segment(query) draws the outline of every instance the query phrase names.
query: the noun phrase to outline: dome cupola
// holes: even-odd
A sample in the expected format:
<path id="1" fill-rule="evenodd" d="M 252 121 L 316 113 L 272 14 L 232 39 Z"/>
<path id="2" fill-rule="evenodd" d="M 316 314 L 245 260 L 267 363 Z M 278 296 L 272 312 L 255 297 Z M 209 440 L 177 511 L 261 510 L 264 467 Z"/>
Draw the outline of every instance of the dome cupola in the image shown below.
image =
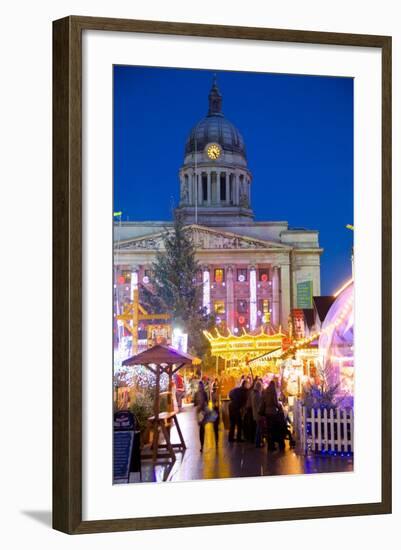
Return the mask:
<path id="1" fill-rule="evenodd" d="M 244 141 L 241 134 L 234 124 L 224 117 L 222 110 L 222 96 L 217 85 L 216 77 L 214 77 L 211 89 L 208 96 L 209 102 L 209 107 L 207 116 L 200 120 L 192 129 L 187 139 L 185 147 L 185 155 L 195 152 L 203 151 L 207 144 L 216 142 L 221 146 L 224 151 L 240 154 L 246 160 L 246 151 Z"/>
<path id="2" fill-rule="evenodd" d="M 222 96 L 217 84 L 215 75 L 208 96 L 208 114 L 193 127 L 186 141 L 185 148 L 184 162 L 180 170 L 180 208 L 183 212 L 188 223 L 193 222 L 213 226 L 223 225 L 227 223 L 248 223 L 254 218 L 250 203 L 250 187 L 252 179 L 252 175 L 247 166 L 246 150 L 243 138 L 237 127 L 225 117 L 222 110 Z"/>

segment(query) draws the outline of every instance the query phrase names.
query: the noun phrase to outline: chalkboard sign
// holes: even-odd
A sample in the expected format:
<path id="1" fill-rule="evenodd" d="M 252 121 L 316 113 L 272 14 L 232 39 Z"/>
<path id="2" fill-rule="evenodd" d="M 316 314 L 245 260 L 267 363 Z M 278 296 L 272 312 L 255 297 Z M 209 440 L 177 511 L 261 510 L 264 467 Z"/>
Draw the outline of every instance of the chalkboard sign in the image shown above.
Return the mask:
<path id="1" fill-rule="evenodd" d="M 114 429 L 113 452 L 113 479 L 115 483 L 124 481 L 129 482 L 130 467 L 132 459 L 132 454 L 134 441 L 135 417 L 130 411 L 119 411 L 114 414 Z"/>
<path id="2" fill-rule="evenodd" d="M 128 482 L 129 478 L 131 458 L 133 445 L 134 435 L 134 431 L 114 431 L 113 458 L 113 476 L 114 482 L 117 482 L 125 480 Z"/>
<path id="3" fill-rule="evenodd" d="M 135 416 L 129 411 L 124 410 L 114 413 L 114 430 L 134 430 L 136 426 Z"/>

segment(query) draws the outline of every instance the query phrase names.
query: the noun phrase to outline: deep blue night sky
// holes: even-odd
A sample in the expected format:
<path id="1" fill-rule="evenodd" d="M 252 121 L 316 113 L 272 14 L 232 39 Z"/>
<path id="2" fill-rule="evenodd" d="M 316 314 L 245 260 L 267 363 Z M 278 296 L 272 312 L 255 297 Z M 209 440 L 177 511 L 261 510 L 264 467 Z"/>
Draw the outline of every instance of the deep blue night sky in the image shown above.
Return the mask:
<path id="1" fill-rule="evenodd" d="M 344 226 L 353 222 L 353 79 L 342 78 L 233 72 L 217 71 L 218 86 L 223 97 L 223 114 L 237 126 L 245 139 L 249 167 L 253 174 L 252 204 L 256 220 L 288 220 L 291 228 L 317 229 L 320 233 L 320 244 L 325 250 L 321 258 L 322 295 L 334 292 L 351 274 L 350 252 L 353 234 Z M 114 69 L 114 210 L 123 212 L 122 220 L 171 220 L 172 206 L 178 206 L 179 189 L 178 171 L 183 161 L 185 141 L 192 127 L 207 114 L 209 92 L 214 71 L 118 66 Z"/>

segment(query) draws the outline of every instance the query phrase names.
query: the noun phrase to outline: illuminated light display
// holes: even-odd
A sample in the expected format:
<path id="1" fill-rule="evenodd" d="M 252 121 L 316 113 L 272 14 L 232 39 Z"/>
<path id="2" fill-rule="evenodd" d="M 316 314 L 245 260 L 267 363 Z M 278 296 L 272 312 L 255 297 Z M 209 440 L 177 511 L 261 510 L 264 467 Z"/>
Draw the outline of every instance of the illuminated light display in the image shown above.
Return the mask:
<path id="1" fill-rule="evenodd" d="M 279 351 L 281 354 L 283 340 L 287 336 L 280 332 L 273 334 L 265 331 L 262 326 L 260 332 L 256 334 L 247 333 L 245 328 L 241 329 L 243 333 L 237 336 L 238 328 L 234 328 L 234 335 L 229 331 L 229 335 L 223 336 L 216 328 L 213 332 L 203 331 L 210 344 L 212 355 L 221 357 L 227 360 L 244 361 L 246 357 L 250 360 L 268 353 Z"/>
<path id="2" fill-rule="evenodd" d="M 245 317 L 242 315 L 241 314 L 238 318 L 238 322 L 241 324 L 244 324 L 245 322 Z"/>
<path id="3" fill-rule="evenodd" d="M 120 284 L 124 284 L 125 282 L 125 277 L 121 275 L 118 278 L 118 283 Z"/>
<path id="4" fill-rule="evenodd" d="M 251 268 L 250 273 L 250 326 L 251 330 L 255 330 L 257 323 L 257 299 L 256 276 L 256 270 Z"/>
<path id="5" fill-rule="evenodd" d="M 115 361 L 115 375 L 120 385 L 127 386 L 128 388 L 137 387 L 142 389 L 155 388 L 156 384 L 156 378 L 155 374 L 145 367 L 140 365 L 132 367 L 118 366 Z M 165 392 L 168 388 L 168 376 L 164 371 L 160 377 L 160 389 Z"/>
<path id="6" fill-rule="evenodd" d="M 180 328 L 174 328 L 172 336 L 172 347 L 179 351 L 186 353 L 187 353 L 188 347 L 188 334 L 183 332 Z"/>
<path id="7" fill-rule="evenodd" d="M 338 291 L 335 301 L 328 312 L 324 322 L 319 340 L 319 349 L 322 356 L 325 368 L 329 369 L 330 375 L 331 383 L 335 384 L 339 383 L 341 391 L 347 395 L 353 395 L 353 391 L 354 337 L 353 333 L 354 329 L 354 287 L 352 279 Z"/>
<path id="8" fill-rule="evenodd" d="M 203 306 L 205 309 L 207 314 L 210 314 L 210 275 L 208 270 L 204 270 L 203 273 Z"/>

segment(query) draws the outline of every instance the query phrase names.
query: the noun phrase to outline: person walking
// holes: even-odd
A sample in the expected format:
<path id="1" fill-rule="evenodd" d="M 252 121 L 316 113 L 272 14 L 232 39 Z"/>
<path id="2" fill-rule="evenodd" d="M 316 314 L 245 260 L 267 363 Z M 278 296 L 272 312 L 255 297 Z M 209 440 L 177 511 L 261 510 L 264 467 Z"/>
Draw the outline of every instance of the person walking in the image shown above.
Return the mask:
<path id="1" fill-rule="evenodd" d="M 212 408 L 216 416 L 213 421 L 213 427 L 214 433 L 215 443 L 216 449 L 218 446 L 219 433 L 220 413 L 220 384 L 218 378 L 215 379 L 212 385 L 212 393 L 211 398 L 212 404 Z"/>
<path id="2" fill-rule="evenodd" d="M 208 411 L 208 397 L 204 387 L 204 383 L 201 381 L 199 381 L 198 388 L 194 396 L 194 405 L 196 410 L 197 420 L 199 428 L 200 450 L 201 454 L 203 451 L 205 436 L 205 427 L 207 419 Z"/>
<path id="3" fill-rule="evenodd" d="M 251 391 L 251 403 L 253 418 L 256 426 L 255 431 L 255 444 L 257 448 L 263 447 L 264 445 L 262 438 L 262 427 L 261 416 L 259 413 L 262 401 L 262 384 L 258 379 L 255 383 L 254 387 Z"/>
<path id="4" fill-rule="evenodd" d="M 245 379 L 243 379 L 240 386 L 235 388 L 230 391 L 229 396 L 230 401 L 229 404 L 229 416 L 230 424 L 228 440 L 233 443 L 234 439 L 235 431 L 236 429 L 236 442 L 242 442 L 242 413 L 247 401 L 248 391 L 246 386 L 247 384 Z"/>
<path id="5" fill-rule="evenodd" d="M 182 376 L 178 373 L 175 374 L 176 398 L 179 413 L 182 409 L 182 403 L 185 392 L 184 380 Z"/>

